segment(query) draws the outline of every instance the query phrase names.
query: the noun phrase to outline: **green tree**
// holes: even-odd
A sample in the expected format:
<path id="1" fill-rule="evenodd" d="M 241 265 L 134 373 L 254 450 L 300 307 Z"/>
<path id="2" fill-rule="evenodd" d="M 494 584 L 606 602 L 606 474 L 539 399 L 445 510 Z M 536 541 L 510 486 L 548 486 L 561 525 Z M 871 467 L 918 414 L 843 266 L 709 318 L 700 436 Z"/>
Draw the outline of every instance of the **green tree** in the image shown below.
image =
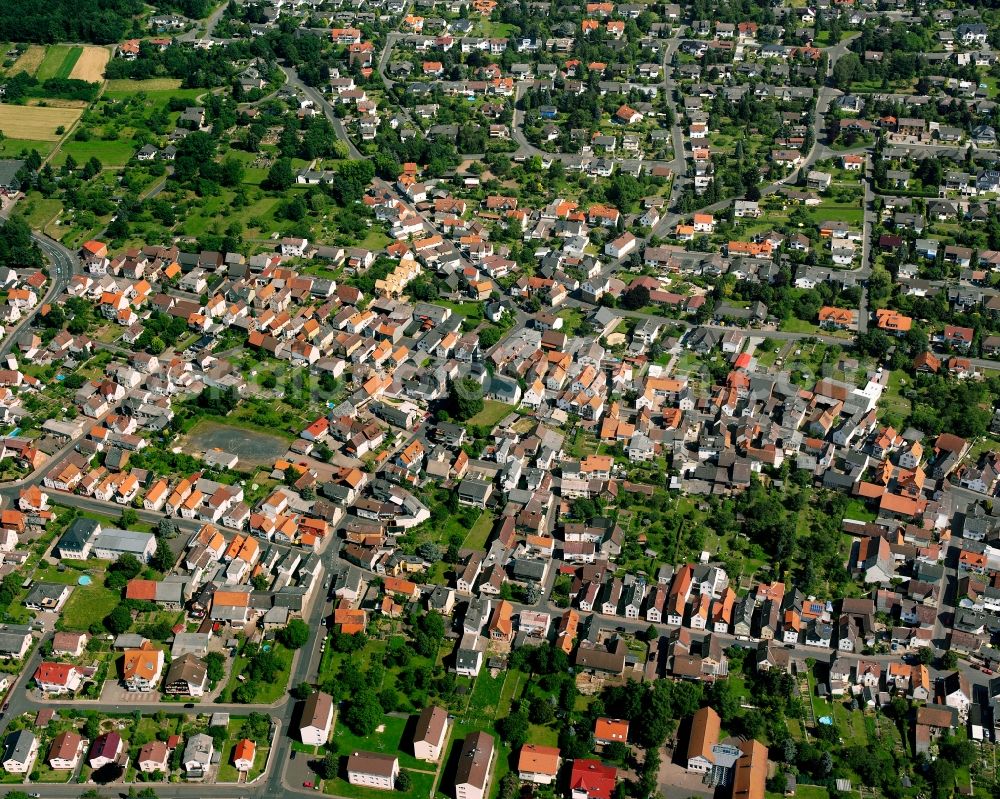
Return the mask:
<path id="1" fill-rule="evenodd" d="M 338 169 L 331 183 L 330 190 L 333 196 L 342 207 L 360 201 L 372 180 L 374 176 L 375 169 L 370 160 L 353 160 L 342 163 Z"/>
<path id="2" fill-rule="evenodd" d="M 309 634 L 309 628 L 307 624 L 300 619 L 292 619 L 285 628 L 279 631 L 276 636 L 277 640 L 289 649 L 298 649 L 305 645 L 308 640 Z"/>
<path id="3" fill-rule="evenodd" d="M 224 672 L 225 656 L 219 652 L 210 652 L 205 656 L 207 678 L 212 683 L 218 683 L 224 678 Z"/>
<path id="4" fill-rule="evenodd" d="M 337 756 L 333 753 L 326 753 L 323 758 L 315 762 L 314 769 L 319 776 L 324 779 L 332 779 L 336 777 L 338 773 L 339 763 Z"/>
<path id="5" fill-rule="evenodd" d="M 528 716 L 522 709 L 499 720 L 496 724 L 497 730 L 510 747 L 514 749 L 520 748 L 527 741 L 530 727 L 530 722 Z"/>
<path id="6" fill-rule="evenodd" d="M 408 772 L 401 769 L 396 779 L 395 789 L 402 792 L 409 791 L 412 785 L 412 780 Z"/>
<path id="7" fill-rule="evenodd" d="M 119 603 L 103 620 L 103 625 L 112 635 L 119 635 L 127 631 L 132 623 L 132 618 L 131 613 L 128 608 L 124 603 Z"/>
<path id="8" fill-rule="evenodd" d="M 628 310 L 637 310 L 649 305 L 650 299 L 650 294 L 649 289 L 642 285 L 638 285 L 632 287 L 622 294 L 621 299 L 621 306 Z"/>
<path id="9" fill-rule="evenodd" d="M 529 706 L 529 718 L 532 723 L 545 725 L 553 721 L 555 717 L 555 712 L 552 702 L 551 697 L 547 695 L 537 695 L 531 698 Z"/>
<path id="10" fill-rule="evenodd" d="M 606 193 L 608 200 L 618 207 L 622 211 L 628 213 L 643 194 L 643 189 L 641 184 L 633 178 L 620 171 L 616 171 L 611 179 Z"/>
<path id="11" fill-rule="evenodd" d="M 165 573 L 169 571 L 174 566 L 176 559 L 169 545 L 163 537 L 157 539 L 157 543 L 155 552 L 150 562 L 151 566 L 158 571 Z"/>
<path id="12" fill-rule="evenodd" d="M 960 739 L 954 736 L 948 736 L 939 743 L 939 748 L 940 756 L 949 761 L 958 768 L 970 766 L 976 757 L 976 746 L 972 741 L 965 739 Z"/>
<path id="13" fill-rule="evenodd" d="M 251 704 L 255 702 L 259 685 L 256 680 L 249 680 L 246 682 L 242 683 L 235 688 L 232 694 L 232 702 L 242 704 Z"/>
<path id="14" fill-rule="evenodd" d="M 138 576 L 142 569 L 142 565 L 137 558 L 129 553 L 124 553 L 112 564 L 108 568 L 105 580 L 105 585 L 112 590 L 119 591 L 123 589 L 128 581 Z"/>
<path id="15" fill-rule="evenodd" d="M 479 332 L 479 343 L 482 348 L 490 348 L 499 342 L 503 335 L 503 330 L 495 325 L 488 325 Z"/>
<path id="16" fill-rule="evenodd" d="M 374 691 L 370 688 L 365 688 L 355 694 L 349 702 L 344 712 L 344 720 L 349 729 L 357 735 L 367 736 L 372 734 L 382 721 L 384 714 L 383 710 Z"/>
<path id="17" fill-rule="evenodd" d="M 955 766 L 950 762 L 942 758 L 937 758 L 931 764 L 928 775 L 930 785 L 932 790 L 931 794 L 934 799 L 950 799 L 954 792 L 956 771 Z"/>
<path id="18" fill-rule="evenodd" d="M 516 799 L 519 793 L 520 787 L 520 782 L 517 776 L 512 772 L 508 772 L 500 781 L 498 798 L 501 799 Z"/>
<path id="19" fill-rule="evenodd" d="M 832 70 L 832 77 L 835 86 L 842 90 L 847 90 L 854 81 L 860 79 L 864 68 L 858 55 L 852 52 L 848 52 L 838 59 Z"/>
<path id="20" fill-rule="evenodd" d="M 140 519 L 136 510 L 127 506 L 122 511 L 119 522 L 123 528 L 127 529 L 137 524 Z"/>
<path id="21" fill-rule="evenodd" d="M 619 741 L 614 741 L 604 747 L 603 755 L 605 759 L 609 760 L 622 766 L 625 765 L 630 755 L 630 749 L 626 743 Z"/>
<path id="22" fill-rule="evenodd" d="M 475 380 L 471 378 L 463 378 L 449 383 L 449 406 L 454 417 L 461 421 L 466 421 L 482 411 L 484 406 L 483 391 L 482 386 Z"/>
<path id="23" fill-rule="evenodd" d="M 276 191 L 284 191 L 291 187 L 295 181 L 295 176 L 292 167 L 291 159 L 286 158 L 279 158 L 272 165 L 269 170 L 266 180 L 266 188 Z"/>
<path id="24" fill-rule="evenodd" d="M 223 186 L 232 187 L 238 186 L 242 183 L 245 173 L 245 169 L 242 162 L 235 157 L 229 156 L 223 160 L 220 169 L 220 182 Z"/>
<path id="25" fill-rule="evenodd" d="M 0 266 L 17 267 L 34 266 L 38 267 L 42 266 L 44 261 L 41 251 L 32 238 L 30 228 L 24 218 L 19 215 L 12 215 L 0 228 Z"/>

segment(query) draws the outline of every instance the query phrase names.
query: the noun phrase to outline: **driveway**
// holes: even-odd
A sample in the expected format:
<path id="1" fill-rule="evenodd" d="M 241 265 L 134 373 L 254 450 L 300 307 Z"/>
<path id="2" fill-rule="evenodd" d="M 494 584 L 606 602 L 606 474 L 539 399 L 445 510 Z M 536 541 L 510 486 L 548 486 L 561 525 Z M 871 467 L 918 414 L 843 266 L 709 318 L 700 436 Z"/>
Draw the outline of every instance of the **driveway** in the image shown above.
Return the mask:
<path id="1" fill-rule="evenodd" d="M 285 772 L 285 781 L 289 786 L 301 788 L 304 781 L 310 781 L 314 783 L 318 782 L 318 776 L 309 768 L 309 761 L 318 757 L 304 752 L 297 752 L 294 760 L 289 760 L 287 764 L 287 769 Z M 283 765 L 277 762 L 274 767 L 280 770 Z"/>
<path id="2" fill-rule="evenodd" d="M 715 790 L 702 783 L 703 775 L 688 773 L 685 767 L 672 762 L 664 757 L 661 763 L 658 777 L 660 792 L 666 799 L 687 799 L 692 796 L 705 797 L 714 797 Z"/>

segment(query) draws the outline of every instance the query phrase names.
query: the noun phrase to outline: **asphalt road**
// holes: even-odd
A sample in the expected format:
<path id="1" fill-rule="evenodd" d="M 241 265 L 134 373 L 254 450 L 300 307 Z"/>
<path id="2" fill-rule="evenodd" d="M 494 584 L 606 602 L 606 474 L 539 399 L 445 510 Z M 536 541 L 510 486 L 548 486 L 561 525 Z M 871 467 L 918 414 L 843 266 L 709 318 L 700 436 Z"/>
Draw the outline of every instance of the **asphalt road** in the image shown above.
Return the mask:
<path id="1" fill-rule="evenodd" d="M 32 322 L 43 305 L 50 302 L 63 293 L 72 275 L 79 270 L 79 261 L 76 255 L 60 244 L 41 233 L 33 232 L 32 236 L 49 262 L 49 288 L 32 311 L 21 319 L 19 323 L 7 332 L 0 346 L 0 358 L 7 356 L 13 348 L 19 336 Z"/>
<path id="2" fill-rule="evenodd" d="M 297 71 L 291 66 L 280 66 L 286 77 L 286 84 L 296 90 L 312 101 L 326 116 L 331 123 L 338 138 L 346 144 L 350 158 L 359 159 L 364 157 L 354 144 L 347 132 L 342 119 L 337 116 L 332 106 L 321 91 L 304 83 L 299 77 Z"/>

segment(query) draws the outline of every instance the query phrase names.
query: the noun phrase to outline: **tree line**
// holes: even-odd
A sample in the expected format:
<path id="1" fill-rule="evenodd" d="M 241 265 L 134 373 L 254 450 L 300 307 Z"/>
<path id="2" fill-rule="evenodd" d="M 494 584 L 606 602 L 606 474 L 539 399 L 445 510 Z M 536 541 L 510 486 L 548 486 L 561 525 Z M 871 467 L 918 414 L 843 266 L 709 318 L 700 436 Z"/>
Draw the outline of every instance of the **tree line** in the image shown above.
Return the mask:
<path id="1" fill-rule="evenodd" d="M 142 32 L 138 18 L 146 8 L 142 0 L 49 0 L 42 2 L 35 0 L 6 0 L 0 6 L 0 39 L 7 41 L 46 43 L 66 41 L 79 41 L 97 44 L 109 44 L 118 42 L 130 35 L 138 35 Z M 152 3 L 158 11 L 177 12 L 189 17 L 201 18 L 206 15 L 210 7 L 209 0 L 159 0 Z"/>

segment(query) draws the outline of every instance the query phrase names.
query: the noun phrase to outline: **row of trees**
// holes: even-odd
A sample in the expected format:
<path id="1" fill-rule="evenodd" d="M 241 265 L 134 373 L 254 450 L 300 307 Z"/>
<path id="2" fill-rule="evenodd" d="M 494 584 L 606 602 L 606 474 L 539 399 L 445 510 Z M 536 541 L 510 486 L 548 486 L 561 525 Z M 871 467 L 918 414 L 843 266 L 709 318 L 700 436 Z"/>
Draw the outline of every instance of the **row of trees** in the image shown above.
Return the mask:
<path id="1" fill-rule="evenodd" d="M 89 102 L 93 100 L 99 90 L 99 84 L 76 79 L 53 77 L 42 81 L 23 71 L 14 75 L 7 80 L 5 98 L 6 102 L 18 102 L 28 97 L 74 100 Z"/>

